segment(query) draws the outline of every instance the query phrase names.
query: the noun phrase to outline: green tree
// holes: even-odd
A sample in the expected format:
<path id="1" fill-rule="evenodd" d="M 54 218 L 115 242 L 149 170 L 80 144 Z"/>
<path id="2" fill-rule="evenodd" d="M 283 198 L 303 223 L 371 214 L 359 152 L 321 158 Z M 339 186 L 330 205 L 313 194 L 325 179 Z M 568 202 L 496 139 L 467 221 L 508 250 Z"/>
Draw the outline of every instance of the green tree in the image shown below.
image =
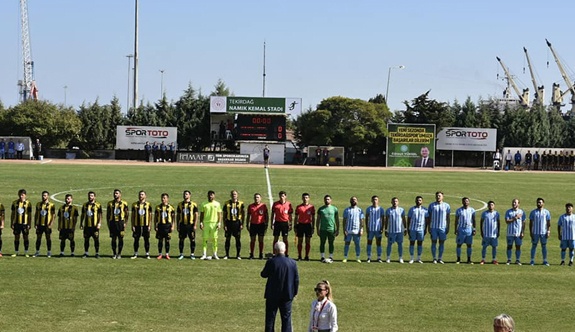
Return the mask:
<path id="1" fill-rule="evenodd" d="M 566 129 L 566 123 L 560 111 L 556 107 L 548 106 L 549 128 L 549 147 L 556 148 L 560 148 L 564 147 L 564 141 Z"/>
<path id="2" fill-rule="evenodd" d="M 527 120 L 527 138 L 528 136 L 527 146 L 540 147 L 547 147 L 549 143 L 549 139 L 550 125 L 548 116 L 544 106 L 538 105 L 532 107 Z"/>
<path id="3" fill-rule="evenodd" d="M 404 103 L 406 107 L 406 111 L 404 113 L 405 119 L 405 123 L 427 123 L 436 125 L 436 132 L 439 132 L 442 128 L 454 126 L 455 120 L 455 114 L 446 103 L 437 101 L 433 99 L 429 99 L 429 95 L 430 91 L 427 92 L 419 96 L 412 100 L 411 104 L 406 101 Z"/>
<path id="4" fill-rule="evenodd" d="M 372 152 L 378 152 L 372 150 L 382 150 L 383 146 L 379 144 L 387 132 L 386 124 L 391 115 L 385 104 L 377 104 L 358 99 L 353 99 L 342 97 L 331 97 L 321 101 L 316 110 L 308 109 L 296 119 L 296 135 L 304 145 L 335 145 L 350 148 L 356 151 L 368 149 Z"/>
<path id="5" fill-rule="evenodd" d="M 191 148 L 197 151 L 201 150 L 210 145 L 210 125 L 209 98 L 197 93 L 190 83 L 178 101 L 176 101 L 174 108 L 175 119 L 177 120 L 178 134 L 178 142 L 181 148 Z"/>
<path id="6" fill-rule="evenodd" d="M 9 136 L 30 136 L 32 139 L 39 138 L 43 141 L 44 146 L 48 148 L 62 148 L 67 147 L 70 141 L 77 138 L 83 125 L 74 110 L 45 101 L 28 100 L 8 109 L 5 113 L 4 128 L 3 134 Z"/>

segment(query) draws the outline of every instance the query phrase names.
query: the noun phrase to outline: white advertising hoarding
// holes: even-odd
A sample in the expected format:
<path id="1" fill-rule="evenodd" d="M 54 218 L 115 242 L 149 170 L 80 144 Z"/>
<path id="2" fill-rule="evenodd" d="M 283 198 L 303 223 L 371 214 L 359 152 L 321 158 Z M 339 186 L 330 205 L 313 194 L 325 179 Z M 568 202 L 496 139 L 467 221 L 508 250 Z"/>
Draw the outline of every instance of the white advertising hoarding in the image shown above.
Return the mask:
<path id="1" fill-rule="evenodd" d="M 117 126 L 116 149 L 121 150 L 144 150 L 145 143 L 147 142 L 151 145 L 155 142 L 159 145 L 162 141 L 166 145 L 173 142 L 177 146 L 177 127 L 161 127 L 139 126 Z"/>
<path id="2" fill-rule="evenodd" d="M 497 140 L 497 130 L 490 128 L 468 128 L 451 127 L 447 128 L 443 128 L 437 135 L 437 150 L 470 151 L 495 151 Z"/>

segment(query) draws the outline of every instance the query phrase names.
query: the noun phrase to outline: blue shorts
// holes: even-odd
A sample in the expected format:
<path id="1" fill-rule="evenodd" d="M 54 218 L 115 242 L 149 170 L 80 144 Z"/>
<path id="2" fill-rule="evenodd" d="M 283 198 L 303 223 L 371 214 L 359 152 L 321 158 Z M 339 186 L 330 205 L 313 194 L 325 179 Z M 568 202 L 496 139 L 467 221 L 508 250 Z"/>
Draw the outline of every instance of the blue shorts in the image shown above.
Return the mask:
<path id="1" fill-rule="evenodd" d="M 507 236 L 507 246 L 511 246 L 514 244 L 518 246 L 521 246 L 523 241 L 522 240 L 519 236 Z"/>
<path id="2" fill-rule="evenodd" d="M 424 239 L 424 232 L 423 230 L 419 231 L 415 230 L 410 230 L 409 233 L 409 240 L 412 241 L 423 241 Z"/>
<path id="3" fill-rule="evenodd" d="M 534 234 L 532 238 L 532 244 L 536 245 L 539 242 L 541 242 L 542 245 L 546 245 L 547 243 L 547 239 L 548 239 L 546 234 Z"/>
<path id="4" fill-rule="evenodd" d="M 446 231 L 436 228 L 432 228 L 431 231 L 431 237 L 432 241 L 436 241 L 438 239 L 441 241 L 445 241 L 447 237 Z"/>
<path id="5" fill-rule="evenodd" d="M 401 244 L 403 243 L 404 233 L 402 232 L 398 233 L 389 233 L 388 236 L 388 243 L 392 243 L 391 244 L 398 242 L 396 243 Z"/>
<path id="6" fill-rule="evenodd" d="M 485 247 L 489 246 L 496 247 L 498 246 L 498 238 L 483 238 L 482 241 L 482 246 Z"/>
<path id="7" fill-rule="evenodd" d="M 379 239 L 381 239 L 383 235 L 381 232 L 377 231 L 369 231 L 368 234 L 368 241 L 372 241 L 374 238 Z"/>
<path id="8" fill-rule="evenodd" d="M 345 237 L 344 241 L 347 242 L 351 242 L 353 238 L 354 243 L 355 242 L 359 242 L 361 237 L 359 234 L 349 234 Z"/>
<path id="9" fill-rule="evenodd" d="M 459 245 L 465 244 L 470 245 L 473 243 L 473 235 L 463 232 L 459 231 L 457 236 L 456 239 L 456 244 Z"/>
<path id="10" fill-rule="evenodd" d="M 575 240 L 561 240 L 560 244 L 560 248 L 564 250 L 568 248 L 570 249 L 574 249 L 575 247 Z"/>

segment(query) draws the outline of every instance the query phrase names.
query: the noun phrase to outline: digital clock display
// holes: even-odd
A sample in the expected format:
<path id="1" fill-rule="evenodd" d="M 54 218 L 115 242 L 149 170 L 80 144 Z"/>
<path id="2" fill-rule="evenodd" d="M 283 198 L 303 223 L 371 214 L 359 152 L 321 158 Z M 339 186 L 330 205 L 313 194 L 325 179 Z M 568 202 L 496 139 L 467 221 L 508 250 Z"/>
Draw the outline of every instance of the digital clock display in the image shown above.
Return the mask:
<path id="1" fill-rule="evenodd" d="M 258 114 L 238 114 L 236 121 L 237 139 L 240 140 L 254 140 L 277 141 L 285 141 L 286 137 L 286 120 L 285 116 L 264 115 Z"/>

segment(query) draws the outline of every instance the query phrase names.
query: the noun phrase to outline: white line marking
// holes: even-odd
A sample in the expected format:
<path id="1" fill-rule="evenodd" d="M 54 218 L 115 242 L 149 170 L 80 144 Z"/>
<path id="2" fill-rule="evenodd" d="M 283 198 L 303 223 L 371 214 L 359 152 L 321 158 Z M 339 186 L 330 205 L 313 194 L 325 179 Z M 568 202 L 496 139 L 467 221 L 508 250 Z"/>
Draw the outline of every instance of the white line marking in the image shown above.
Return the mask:
<path id="1" fill-rule="evenodd" d="M 266 179 L 267 183 L 268 196 L 270 204 L 270 209 L 273 205 L 273 198 L 272 194 L 270 178 L 269 173 L 269 168 L 265 168 Z"/>

